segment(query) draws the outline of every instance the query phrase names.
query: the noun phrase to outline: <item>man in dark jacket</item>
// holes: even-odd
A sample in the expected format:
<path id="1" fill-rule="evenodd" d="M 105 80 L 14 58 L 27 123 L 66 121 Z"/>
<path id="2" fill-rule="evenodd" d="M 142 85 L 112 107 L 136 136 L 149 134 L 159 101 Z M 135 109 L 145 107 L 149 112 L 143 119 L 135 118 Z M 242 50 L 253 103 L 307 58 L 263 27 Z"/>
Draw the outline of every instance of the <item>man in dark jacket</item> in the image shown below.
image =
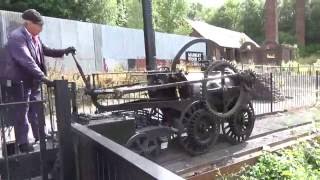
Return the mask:
<path id="1" fill-rule="evenodd" d="M 40 13 L 33 9 L 28 9 L 21 15 L 24 20 L 24 25 L 16 29 L 9 34 L 6 48 L 8 56 L 6 64 L 4 68 L 3 73 L 6 79 L 10 79 L 13 83 L 11 88 L 8 92 L 14 102 L 25 101 L 33 101 L 41 99 L 40 90 L 40 82 L 48 83 L 52 83 L 46 76 L 47 71 L 44 60 L 44 56 L 55 57 L 61 57 L 65 54 L 71 53 L 75 53 L 75 48 L 71 47 L 64 49 L 53 49 L 49 48 L 42 43 L 39 37 L 39 33 L 42 31 L 43 19 L 40 14 Z M 16 105 L 14 111 L 13 117 L 15 130 L 16 140 L 19 146 L 20 152 L 27 152 L 33 150 L 33 147 L 29 144 L 28 137 L 28 120 L 30 123 L 35 141 L 39 140 L 38 128 L 38 119 L 39 105 L 33 103 L 29 105 Z"/>

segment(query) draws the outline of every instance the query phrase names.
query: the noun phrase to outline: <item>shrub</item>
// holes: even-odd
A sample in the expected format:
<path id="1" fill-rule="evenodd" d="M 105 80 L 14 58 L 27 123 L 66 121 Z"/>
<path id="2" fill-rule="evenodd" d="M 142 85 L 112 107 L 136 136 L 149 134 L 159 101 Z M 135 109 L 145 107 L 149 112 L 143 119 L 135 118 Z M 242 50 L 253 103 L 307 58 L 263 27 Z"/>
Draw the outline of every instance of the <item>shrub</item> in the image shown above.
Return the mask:
<path id="1" fill-rule="evenodd" d="M 311 143 L 303 143 L 295 146 L 289 149 L 282 150 L 276 153 L 266 153 L 262 155 L 259 159 L 257 164 L 248 168 L 247 170 L 241 173 L 240 179 L 246 180 L 257 179 L 265 180 L 278 179 L 286 179 L 313 180 L 320 179 L 320 145 L 315 141 Z"/>

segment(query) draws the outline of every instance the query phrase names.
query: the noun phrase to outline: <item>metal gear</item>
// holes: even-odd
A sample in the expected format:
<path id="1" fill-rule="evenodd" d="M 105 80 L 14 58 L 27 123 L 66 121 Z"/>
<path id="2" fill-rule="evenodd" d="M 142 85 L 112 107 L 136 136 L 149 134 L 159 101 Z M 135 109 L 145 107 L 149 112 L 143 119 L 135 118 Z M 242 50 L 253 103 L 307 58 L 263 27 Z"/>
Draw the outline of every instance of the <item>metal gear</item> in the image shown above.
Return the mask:
<path id="1" fill-rule="evenodd" d="M 241 109 L 238 113 L 231 117 L 223 121 L 222 120 L 221 127 L 222 131 L 225 138 L 232 144 L 238 144 L 248 140 L 252 132 L 254 126 L 255 120 L 255 115 L 254 110 L 251 103 L 250 103 L 241 108 Z"/>
<path id="2" fill-rule="evenodd" d="M 210 146 L 216 142 L 219 136 L 219 123 L 218 121 L 211 112 L 204 108 L 198 109 L 200 107 L 198 103 L 198 105 L 190 109 L 189 113 L 185 114 L 188 115 L 184 118 L 186 127 L 185 132 L 181 134 L 180 138 L 180 142 L 187 152 L 192 155 L 196 155 L 204 153 L 208 151 Z"/>
<path id="3" fill-rule="evenodd" d="M 202 89 L 202 98 L 206 105 L 209 111 L 211 111 L 216 117 L 221 118 L 226 118 L 230 117 L 236 113 L 244 103 L 245 105 L 249 100 L 249 93 L 245 89 L 244 82 L 239 80 L 240 75 L 238 70 L 234 65 L 227 61 L 216 61 L 208 68 L 206 72 L 205 70 L 204 77 L 209 80 L 203 82 Z M 210 80 L 210 78 L 214 77 L 218 77 L 221 76 L 228 76 L 217 80 Z"/>
<path id="4" fill-rule="evenodd" d="M 245 70 L 240 73 L 240 82 L 241 80 L 244 84 L 245 90 L 250 91 L 254 88 L 255 83 L 257 79 L 257 75 L 253 70 L 249 69 L 247 70 Z"/>
<path id="5" fill-rule="evenodd" d="M 151 138 L 151 137 L 144 133 L 137 133 L 129 139 L 126 144 L 126 147 L 131 150 L 138 154 L 148 158 L 151 158 L 156 156 L 160 153 L 161 147 L 161 146 L 160 142 L 158 138 Z"/>

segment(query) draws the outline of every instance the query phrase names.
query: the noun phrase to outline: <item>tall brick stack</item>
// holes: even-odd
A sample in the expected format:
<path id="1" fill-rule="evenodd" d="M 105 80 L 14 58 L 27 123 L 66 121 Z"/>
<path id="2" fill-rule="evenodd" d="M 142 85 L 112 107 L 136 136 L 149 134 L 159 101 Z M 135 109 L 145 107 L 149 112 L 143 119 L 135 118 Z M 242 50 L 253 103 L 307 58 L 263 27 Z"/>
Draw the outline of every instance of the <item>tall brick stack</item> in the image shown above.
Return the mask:
<path id="1" fill-rule="evenodd" d="M 278 44 L 278 19 L 277 4 L 277 0 L 266 0 L 265 5 L 265 41 L 268 42 L 277 42 Z"/>
<path id="2" fill-rule="evenodd" d="M 305 45 L 305 0 L 296 0 L 296 38 L 298 43 L 303 46 Z"/>

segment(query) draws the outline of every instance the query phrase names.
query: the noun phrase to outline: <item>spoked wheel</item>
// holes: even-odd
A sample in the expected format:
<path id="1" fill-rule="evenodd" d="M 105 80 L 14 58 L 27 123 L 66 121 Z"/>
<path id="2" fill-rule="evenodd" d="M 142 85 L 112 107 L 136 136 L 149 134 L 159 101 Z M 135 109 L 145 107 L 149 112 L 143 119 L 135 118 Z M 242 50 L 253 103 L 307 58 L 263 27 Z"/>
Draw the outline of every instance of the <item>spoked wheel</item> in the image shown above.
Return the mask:
<path id="1" fill-rule="evenodd" d="M 160 152 L 161 147 L 160 146 L 160 141 L 156 138 L 151 138 L 146 135 L 147 134 L 141 133 L 137 133 L 128 140 L 126 144 L 126 147 L 138 154 L 144 156 L 148 158 L 151 158 L 157 156 Z"/>
<path id="2" fill-rule="evenodd" d="M 230 143 L 234 144 L 238 144 L 243 142 L 249 139 L 253 129 L 255 121 L 255 117 L 254 110 L 251 103 L 250 103 L 240 109 L 239 113 L 238 113 L 233 116 L 222 122 L 222 128 L 223 134 Z"/>
<path id="3" fill-rule="evenodd" d="M 245 91 L 243 81 L 240 80 L 239 76 L 239 72 L 235 66 L 230 63 L 226 61 L 216 61 L 208 68 L 204 75 L 207 80 L 203 82 L 202 90 L 203 98 L 206 103 L 207 108 L 217 117 L 222 118 L 228 118 L 232 116 L 237 113 L 240 108 L 243 104 L 247 104 L 248 98 L 249 96 L 247 91 Z"/>
<path id="4" fill-rule="evenodd" d="M 211 112 L 206 109 L 200 109 L 194 110 L 196 109 L 191 108 L 192 112 L 188 118 L 187 119 L 185 132 L 181 134 L 180 138 L 180 142 L 187 152 L 191 154 L 192 155 L 196 155 L 204 153 L 208 151 L 211 145 L 215 143 L 216 142 L 219 135 L 219 123 L 215 117 L 213 116 Z"/>

